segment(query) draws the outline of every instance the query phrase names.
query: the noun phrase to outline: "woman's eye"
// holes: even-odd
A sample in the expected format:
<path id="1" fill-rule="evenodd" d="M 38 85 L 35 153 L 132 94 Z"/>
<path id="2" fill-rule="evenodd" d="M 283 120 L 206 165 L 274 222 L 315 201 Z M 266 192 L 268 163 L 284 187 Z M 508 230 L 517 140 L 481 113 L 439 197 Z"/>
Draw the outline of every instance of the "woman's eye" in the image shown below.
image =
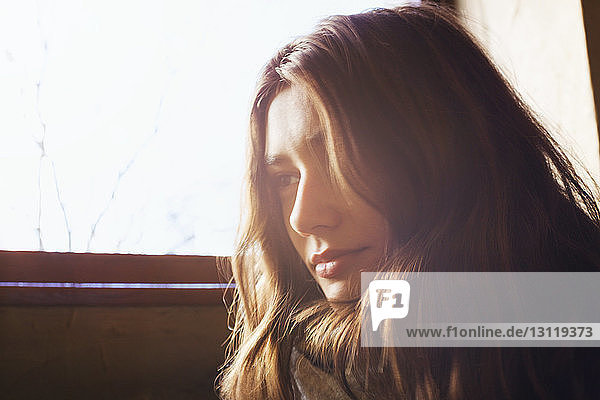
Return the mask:
<path id="1" fill-rule="evenodd" d="M 295 175 L 289 174 L 281 174 L 275 176 L 274 179 L 275 186 L 280 189 L 283 189 L 289 186 L 297 184 L 299 181 L 299 177 Z"/>

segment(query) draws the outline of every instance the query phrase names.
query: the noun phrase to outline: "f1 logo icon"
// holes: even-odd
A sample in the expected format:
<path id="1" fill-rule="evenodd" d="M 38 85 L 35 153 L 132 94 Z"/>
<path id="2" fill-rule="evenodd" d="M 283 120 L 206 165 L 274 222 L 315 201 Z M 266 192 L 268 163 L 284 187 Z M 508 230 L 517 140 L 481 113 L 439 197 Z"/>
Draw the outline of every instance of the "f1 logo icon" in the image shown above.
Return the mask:
<path id="1" fill-rule="evenodd" d="M 372 324 L 373 331 L 377 330 L 382 320 L 389 319 L 400 319 L 404 318 L 408 315 L 410 292 L 410 284 L 404 280 L 374 280 L 369 283 L 369 294 Z"/>

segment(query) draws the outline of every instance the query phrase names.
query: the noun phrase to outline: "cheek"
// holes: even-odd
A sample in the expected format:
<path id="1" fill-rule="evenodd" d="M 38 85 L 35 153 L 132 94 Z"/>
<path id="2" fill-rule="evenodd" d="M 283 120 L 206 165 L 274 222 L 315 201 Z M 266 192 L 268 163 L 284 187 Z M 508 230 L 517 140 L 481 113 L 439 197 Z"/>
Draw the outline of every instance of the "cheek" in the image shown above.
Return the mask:
<path id="1" fill-rule="evenodd" d="M 290 217 L 293 207 L 294 203 L 294 199 L 287 199 L 283 198 L 280 203 L 281 213 L 287 234 L 292 243 L 294 247 L 305 263 L 306 261 L 304 256 L 304 252 L 306 239 L 298 234 L 290 225 Z"/>
<path id="2" fill-rule="evenodd" d="M 385 245 L 390 239 L 390 226 L 388 221 L 381 214 L 377 213 L 373 220 L 373 235 L 377 237 L 377 238 L 384 243 L 381 244 Z"/>
<path id="3" fill-rule="evenodd" d="M 292 206 L 291 206 L 287 204 L 281 204 L 281 216 L 288 235 L 292 241 L 294 241 L 293 237 L 295 232 L 293 230 L 290 224 L 290 217 L 292 209 Z"/>
<path id="4" fill-rule="evenodd" d="M 357 226 L 360 226 L 359 230 L 363 233 L 365 239 L 374 244 L 376 244 L 382 247 L 386 247 L 389 241 L 391 240 L 390 233 L 391 232 L 389 223 L 385 217 L 380 212 L 365 204 L 363 208 L 360 211 L 359 223 L 357 220 Z"/>
<path id="5" fill-rule="evenodd" d="M 286 225 L 286 230 L 289 237 L 294 247 L 302 259 L 306 265 L 305 254 L 305 249 L 306 239 L 294 231 L 291 227 L 288 220 L 285 225 Z"/>
<path id="6" fill-rule="evenodd" d="M 287 228 L 289 226 L 290 216 L 293 210 L 294 205 L 295 201 L 295 193 L 289 192 L 282 192 L 278 193 L 275 193 L 279 207 L 281 211 L 281 215 Z"/>

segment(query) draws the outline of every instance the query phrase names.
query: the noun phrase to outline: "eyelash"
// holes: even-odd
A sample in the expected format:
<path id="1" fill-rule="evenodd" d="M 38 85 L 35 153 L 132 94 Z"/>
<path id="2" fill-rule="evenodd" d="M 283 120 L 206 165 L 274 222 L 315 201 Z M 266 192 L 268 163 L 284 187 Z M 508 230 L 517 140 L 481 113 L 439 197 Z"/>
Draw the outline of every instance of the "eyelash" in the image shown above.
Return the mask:
<path id="1" fill-rule="evenodd" d="M 299 182 L 299 178 L 297 175 L 293 174 L 278 174 L 273 177 L 273 183 L 276 188 L 280 190 L 286 189 L 288 187 L 296 184 Z M 286 182 L 281 182 L 285 179 L 289 181 Z"/>

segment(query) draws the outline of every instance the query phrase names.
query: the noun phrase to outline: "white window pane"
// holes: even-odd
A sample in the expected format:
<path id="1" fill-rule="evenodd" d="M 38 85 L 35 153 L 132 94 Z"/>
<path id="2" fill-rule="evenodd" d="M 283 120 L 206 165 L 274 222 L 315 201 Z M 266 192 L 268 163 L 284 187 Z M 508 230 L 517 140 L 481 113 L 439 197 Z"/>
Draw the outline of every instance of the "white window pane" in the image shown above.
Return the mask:
<path id="1" fill-rule="evenodd" d="M 276 49 L 296 36 L 309 31 L 319 19 L 330 14 L 358 12 L 373 7 L 398 4 L 390 1 L 318 1 L 288 2 L 262 1 L 216 2 L 166 1 L 3 1 L 0 20 L 0 250 L 82 251 L 163 254 L 230 254 L 237 218 L 248 109 L 257 74 Z"/>

